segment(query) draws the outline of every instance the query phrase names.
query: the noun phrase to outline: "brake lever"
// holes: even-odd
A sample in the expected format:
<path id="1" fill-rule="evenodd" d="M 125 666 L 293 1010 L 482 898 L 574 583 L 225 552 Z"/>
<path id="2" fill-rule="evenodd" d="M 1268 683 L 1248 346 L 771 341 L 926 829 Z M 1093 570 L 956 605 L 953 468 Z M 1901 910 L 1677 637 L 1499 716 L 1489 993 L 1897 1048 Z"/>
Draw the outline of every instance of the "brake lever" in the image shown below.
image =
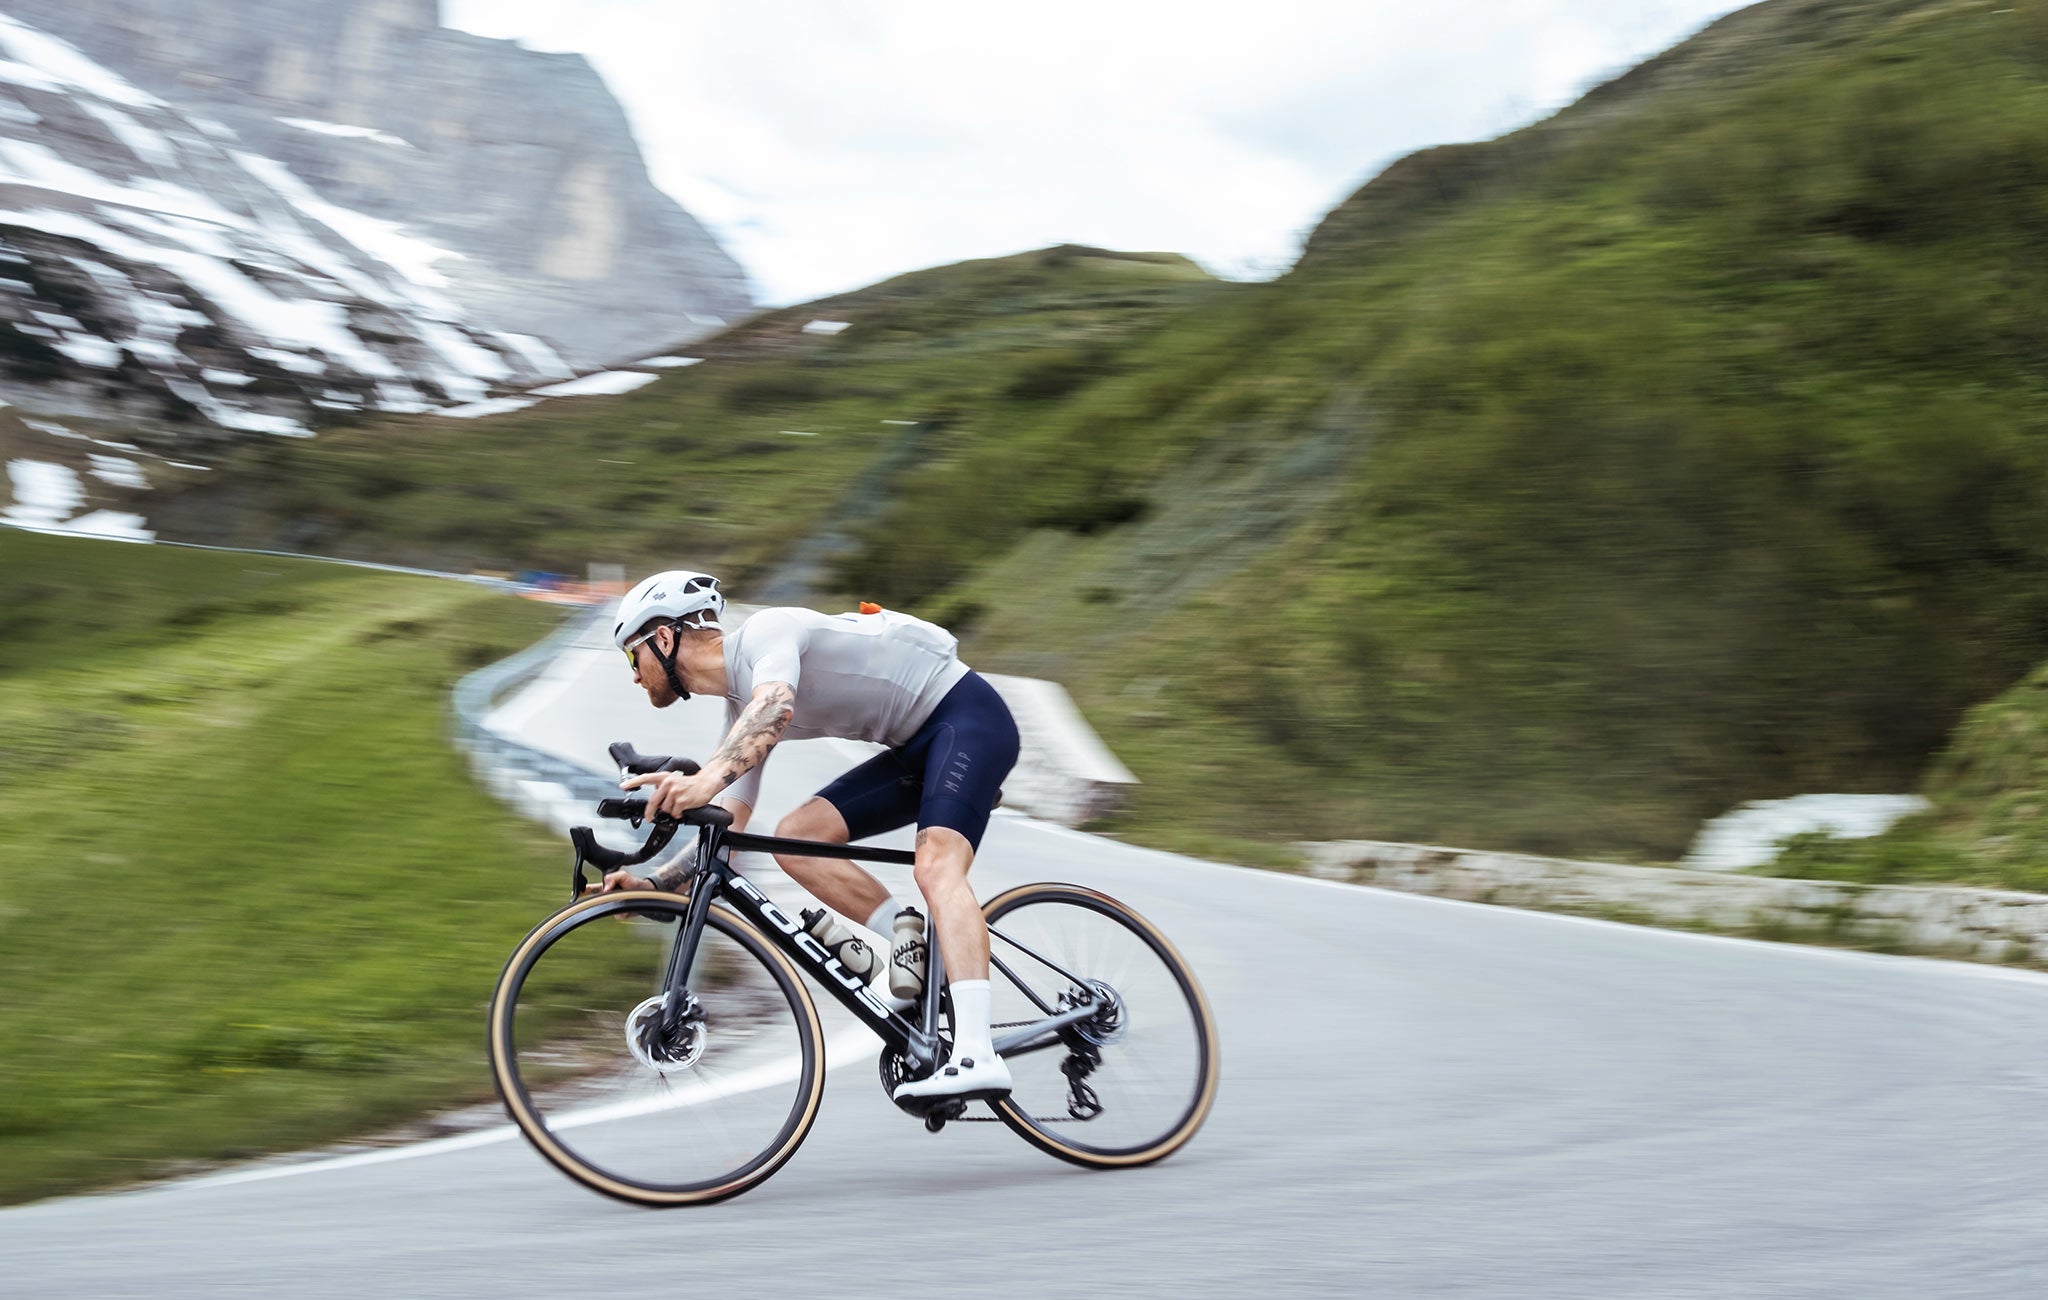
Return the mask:
<path id="1" fill-rule="evenodd" d="M 571 839 L 576 851 L 571 870 L 571 903 L 583 897 L 585 889 L 589 884 L 602 885 L 603 875 L 602 869 L 592 864 L 592 869 L 598 874 L 595 881 L 586 881 L 584 871 L 587 864 L 587 849 L 595 846 L 594 838 L 587 827 L 574 827 L 571 831 Z"/>

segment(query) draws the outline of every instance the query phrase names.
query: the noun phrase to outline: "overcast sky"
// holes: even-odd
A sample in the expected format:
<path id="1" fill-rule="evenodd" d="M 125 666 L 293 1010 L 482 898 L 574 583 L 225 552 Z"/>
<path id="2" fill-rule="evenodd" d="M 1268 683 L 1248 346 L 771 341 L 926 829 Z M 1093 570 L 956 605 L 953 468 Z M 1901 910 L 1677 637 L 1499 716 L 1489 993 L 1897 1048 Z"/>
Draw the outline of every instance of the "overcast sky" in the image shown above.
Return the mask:
<path id="1" fill-rule="evenodd" d="M 655 181 L 706 223 L 752 275 L 762 300 L 783 305 L 861 286 L 906 270 L 1064 242 L 1186 252 L 1220 275 L 1263 276 L 1285 269 L 1320 216 L 1393 158 L 1428 145 L 1488 137 L 1535 119 L 1739 5 L 1719 0 L 1274 0 L 1248 4 L 1192 0 L 981 0 L 442 0 L 448 24 L 540 49 L 584 52 L 626 106 Z"/>

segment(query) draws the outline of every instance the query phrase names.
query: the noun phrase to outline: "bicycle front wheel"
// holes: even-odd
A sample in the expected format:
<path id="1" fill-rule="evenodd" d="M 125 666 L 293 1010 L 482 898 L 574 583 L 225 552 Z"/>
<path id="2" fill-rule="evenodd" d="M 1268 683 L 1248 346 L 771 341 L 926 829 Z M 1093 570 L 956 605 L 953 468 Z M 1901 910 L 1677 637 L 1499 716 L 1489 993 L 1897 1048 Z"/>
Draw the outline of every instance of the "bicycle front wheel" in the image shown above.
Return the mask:
<path id="1" fill-rule="evenodd" d="M 690 902 L 681 895 L 633 890 L 580 900 L 535 928 L 509 959 L 492 1001 L 488 1030 L 491 1061 L 501 1097 L 515 1123 L 538 1150 L 565 1173 L 597 1191 L 645 1205 L 709 1203 L 744 1191 L 770 1176 L 795 1152 L 816 1117 L 824 1080 L 823 1031 L 808 991 L 786 958 L 749 924 L 720 906 L 712 906 L 688 975 L 684 1015 L 665 1017 L 662 989 Z"/>
<path id="2" fill-rule="evenodd" d="M 1090 1013 L 1055 1033 L 1041 1033 L 1004 1054 L 1015 1084 L 1009 1098 L 992 1103 L 999 1117 L 1026 1141 L 1059 1158 L 1091 1167 L 1128 1167 L 1160 1160 L 1186 1143 L 1203 1123 L 1214 1101 L 1219 1070 L 1217 1031 L 1205 997 L 1181 956 L 1154 926 L 1109 896 L 1074 885 L 1034 884 L 1010 890 L 984 905 L 991 936 L 993 1016 L 997 1041 L 1048 1017 L 1086 1006 Z"/>

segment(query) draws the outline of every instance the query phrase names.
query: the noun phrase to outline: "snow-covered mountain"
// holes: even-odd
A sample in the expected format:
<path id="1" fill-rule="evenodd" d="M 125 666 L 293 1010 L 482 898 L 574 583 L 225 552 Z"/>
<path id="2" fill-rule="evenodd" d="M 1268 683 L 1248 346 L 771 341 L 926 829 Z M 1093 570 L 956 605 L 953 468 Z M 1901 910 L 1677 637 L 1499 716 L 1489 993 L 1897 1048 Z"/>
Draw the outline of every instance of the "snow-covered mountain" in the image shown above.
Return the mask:
<path id="1" fill-rule="evenodd" d="M 411 410 L 480 399 L 490 388 L 568 374 L 568 367 L 540 340 L 476 330 L 445 293 L 444 253 L 392 224 L 326 203 L 277 161 L 252 151 L 224 126 L 189 116 L 47 34 L 0 14 L 0 397 L 46 412 L 125 417 L 155 426 L 204 421 L 233 430 L 302 434 L 317 410 Z"/>
<path id="2" fill-rule="evenodd" d="M 188 112 L 232 127 L 243 148 L 282 163 L 325 201 L 390 222 L 460 258 L 442 260 L 446 294 L 480 327 L 542 336 L 580 370 L 702 337 L 752 310 L 744 271 L 696 219 L 652 183 L 625 111 L 581 55 L 538 51 L 442 26 L 438 0 L 0 0 L 0 11 L 70 43 L 104 67 Z"/>

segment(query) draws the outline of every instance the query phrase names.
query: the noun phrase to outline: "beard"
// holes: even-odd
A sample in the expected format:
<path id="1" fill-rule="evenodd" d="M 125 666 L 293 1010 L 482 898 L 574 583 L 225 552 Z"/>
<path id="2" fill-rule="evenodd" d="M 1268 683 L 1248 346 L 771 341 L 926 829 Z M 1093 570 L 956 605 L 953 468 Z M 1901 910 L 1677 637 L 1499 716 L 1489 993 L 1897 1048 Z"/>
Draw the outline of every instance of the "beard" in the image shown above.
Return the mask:
<path id="1" fill-rule="evenodd" d="M 680 697 L 666 679 L 666 673 L 659 677 L 643 680 L 642 685 L 652 706 L 658 709 L 664 709 L 677 702 Z"/>

